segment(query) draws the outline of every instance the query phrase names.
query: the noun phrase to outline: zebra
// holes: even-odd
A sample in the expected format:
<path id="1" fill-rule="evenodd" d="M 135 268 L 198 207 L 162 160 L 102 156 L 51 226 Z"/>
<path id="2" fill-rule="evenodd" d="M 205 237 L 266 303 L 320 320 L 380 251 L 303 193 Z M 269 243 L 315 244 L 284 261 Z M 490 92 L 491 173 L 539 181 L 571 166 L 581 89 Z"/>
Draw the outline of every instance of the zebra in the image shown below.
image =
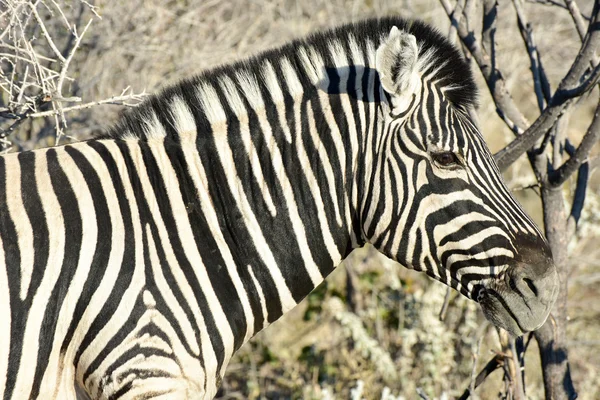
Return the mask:
<path id="1" fill-rule="evenodd" d="M 558 278 L 547 241 L 508 190 L 471 114 L 478 95 L 471 71 L 457 49 L 436 30 L 423 22 L 389 17 L 352 23 L 315 34 L 242 61 L 213 69 L 162 90 L 125 115 L 102 136 L 73 144 L 0 156 L 0 397 L 4 399 L 103 399 L 172 398 L 209 399 L 214 397 L 233 353 L 252 337 L 299 303 L 355 248 L 370 243 L 383 254 L 408 268 L 419 270 L 479 303 L 489 321 L 515 335 L 537 329 L 546 319 L 557 296 Z"/>

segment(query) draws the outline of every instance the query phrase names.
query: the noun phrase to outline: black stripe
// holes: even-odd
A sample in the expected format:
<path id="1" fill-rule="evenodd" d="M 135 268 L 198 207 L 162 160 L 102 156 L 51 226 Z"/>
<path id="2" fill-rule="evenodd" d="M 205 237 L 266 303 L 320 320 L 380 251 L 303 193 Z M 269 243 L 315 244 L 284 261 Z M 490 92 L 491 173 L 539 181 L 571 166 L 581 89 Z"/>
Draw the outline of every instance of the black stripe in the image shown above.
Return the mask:
<path id="1" fill-rule="evenodd" d="M 161 245 L 159 231 L 142 190 L 135 193 L 139 209 L 145 240 L 145 254 L 149 252 L 146 226 L 150 227 L 152 238 L 155 243 L 161 269 L 167 283 L 176 300 L 184 312 L 188 320 L 191 324 L 195 319 L 191 308 L 178 285 L 177 281 L 173 273 L 173 268 L 179 268 L 185 276 L 187 282 L 193 290 L 200 309 L 208 328 L 216 330 L 212 333 L 215 337 L 211 339 L 216 349 L 221 349 L 223 345 L 207 302 L 193 268 L 185 254 L 184 248 L 178 235 L 177 227 L 170 202 L 160 168 L 147 143 L 138 142 L 147 175 L 152 186 L 161 216 L 169 236 L 169 243 L 164 246 L 171 246 L 178 265 L 170 265 L 167 259 L 163 245 Z M 180 341 L 189 354 L 194 354 L 184 336 L 183 332 L 169 306 L 161 295 L 152 270 L 152 264 L 148 254 L 145 258 L 145 267 L 146 287 L 153 296 L 157 304 L 156 308 L 168 319 L 178 336 Z M 135 168 L 132 164 L 128 174 L 135 186 L 142 184 Z M 200 344 L 199 330 L 196 326 L 195 332 L 197 344 Z"/>
<path id="2" fill-rule="evenodd" d="M 35 161 L 36 153 L 32 152 L 25 152 L 18 155 L 21 172 L 21 197 L 24 207 L 33 229 L 33 242 L 32 247 L 34 254 L 34 261 L 32 274 L 28 292 L 23 306 L 28 309 L 41 282 L 48 262 L 49 252 L 49 232 L 46 218 L 35 175 L 36 163 Z M 38 153 L 38 157 L 43 156 L 43 153 Z"/>
<path id="3" fill-rule="evenodd" d="M 98 236 L 96 242 L 96 246 L 90 267 L 80 295 L 77 300 L 72 319 L 61 347 L 62 353 L 66 350 L 78 325 L 98 286 L 104 277 L 107 268 L 111 250 L 112 232 L 112 225 L 107 200 L 103 191 L 101 182 L 97 172 L 81 152 L 71 146 L 66 146 L 65 150 L 71 157 L 84 178 L 83 184 L 90 190 L 98 232 Z"/>
<path id="4" fill-rule="evenodd" d="M 39 349 L 36 367 L 33 380 L 31 397 L 34 398 L 38 396 L 44 374 L 52 349 L 58 321 L 60 317 L 59 313 L 76 272 L 79 261 L 83 235 L 81 215 L 76 196 L 67 177 L 58 160 L 58 155 L 56 149 L 48 149 L 46 153 L 47 171 L 62 214 L 65 234 L 64 256 L 57 281 L 52 290 L 46 306 L 38 340 Z M 63 152 L 63 158 L 68 156 Z"/>
<path id="5" fill-rule="evenodd" d="M 4 397 L 5 400 L 11 399 L 15 388 L 17 374 L 21 361 L 23 340 L 23 336 L 25 332 L 25 323 L 27 319 L 29 308 L 24 307 L 20 299 L 21 274 L 20 273 L 21 257 L 18 245 L 18 239 L 15 225 L 10 217 L 7 204 L 7 189 L 8 185 L 6 173 L 6 159 L 0 156 L 0 233 L 4 254 L 4 264 L 7 272 L 9 295 L 11 317 L 10 334 L 10 341 L 8 363 L 8 369 L 6 379 Z"/>
<path id="6" fill-rule="evenodd" d="M 195 268 L 205 268 L 213 288 L 234 335 L 234 349 L 237 350 L 243 342 L 247 329 L 247 322 L 245 317 L 241 300 L 226 267 L 226 263 L 222 255 L 218 245 L 210 230 L 207 220 L 201 209 L 197 193 L 187 165 L 183 151 L 178 144 L 166 142 L 165 147 L 173 169 L 177 177 L 180 194 L 185 205 L 196 247 L 202 259 L 203 265 Z M 254 305 L 253 311 L 262 314 L 259 302 Z M 247 275 L 242 266 L 237 272 L 243 277 Z M 250 288 L 248 279 L 241 279 L 245 284 L 246 291 Z M 166 196 L 166 192 L 156 195 Z M 161 211 L 169 212 L 161 208 Z M 241 294 L 245 296 L 246 292 Z"/>
<path id="7" fill-rule="evenodd" d="M 122 215 L 124 227 L 123 231 L 124 253 L 121 263 L 121 268 L 107 300 L 101 308 L 99 313 L 89 326 L 80 346 L 77 350 L 74 359 L 74 365 L 78 367 L 82 355 L 114 314 L 131 282 L 135 268 L 136 254 L 136 246 L 131 208 L 127 199 L 124 185 L 119 172 L 119 168 L 111 153 L 101 142 L 90 141 L 86 143 L 99 154 L 106 166 L 118 201 L 120 214 Z M 94 372 L 111 351 L 111 347 L 107 346 L 98 354 L 97 358 L 87 365 L 83 375 L 83 383 Z M 131 162 L 129 153 L 121 151 L 122 161 L 130 166 Z"/>

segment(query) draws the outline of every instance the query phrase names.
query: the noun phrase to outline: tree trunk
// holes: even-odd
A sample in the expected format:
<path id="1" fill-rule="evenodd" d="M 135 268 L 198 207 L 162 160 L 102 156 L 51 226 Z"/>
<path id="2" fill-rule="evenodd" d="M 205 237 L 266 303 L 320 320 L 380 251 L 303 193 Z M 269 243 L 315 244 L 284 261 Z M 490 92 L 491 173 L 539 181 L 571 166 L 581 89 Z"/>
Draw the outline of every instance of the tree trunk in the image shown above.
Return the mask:
<path id="1" fill-rule="evenodd" d="M 540 350 L 546 399 L 557 400 L 569 400 L 576 399 L 577 395 L 571 379 L 568 358 L 566 329 L 567 323 L 567 296 L 569 267 L 567 263 L 568 247 L 567 221 L 562 190 L 543 187 L 542 192 L 542 199 L 544 211 L 544 218 L 545 232 L 553 254 L 554 261 L 557 267 L 560 283 L 560 291 L 552 314 L 542 328 L 534 332 Z"/>

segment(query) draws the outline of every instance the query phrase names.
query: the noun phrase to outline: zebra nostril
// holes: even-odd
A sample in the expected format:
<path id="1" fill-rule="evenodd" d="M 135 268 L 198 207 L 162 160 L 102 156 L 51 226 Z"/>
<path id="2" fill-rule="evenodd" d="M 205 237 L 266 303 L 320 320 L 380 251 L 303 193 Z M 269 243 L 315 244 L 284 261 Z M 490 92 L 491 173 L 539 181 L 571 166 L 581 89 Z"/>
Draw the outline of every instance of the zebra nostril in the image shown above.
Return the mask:
<path id="1" fill-rule="evenodd" d="M 538 286 L 533 279 L 527 276 L 522 276 L 524 275 L 523 271 L 513 271 L 505 276 L 505 281 L 508 287 L 513 291 L 527 298 L 531 298 L 538 297 Z"/>
<path id="2" fill-rule="evenodd" d="M 536 298 L 538 295 L 538 293 L 537 288 L 533 281 L 529 278 L 523 278 L 523 280 L 527 286 L 528 288 L 533 294 Z"/>

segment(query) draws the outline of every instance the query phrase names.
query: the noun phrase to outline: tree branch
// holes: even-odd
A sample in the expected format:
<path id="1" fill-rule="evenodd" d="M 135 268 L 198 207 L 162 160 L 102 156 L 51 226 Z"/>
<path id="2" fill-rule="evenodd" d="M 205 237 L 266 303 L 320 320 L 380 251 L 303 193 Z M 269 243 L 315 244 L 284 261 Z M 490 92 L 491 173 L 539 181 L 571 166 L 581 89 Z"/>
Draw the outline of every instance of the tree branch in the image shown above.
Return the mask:
<path id="1" fill-rule="evenodd" d="M 465 5 L 465 0 L 458 0 L 454 9 L 452 13 L 451 21 L 452 21 L 448 35 L 449 40 L 453 43 L 455 43 L 457 33 L 458 25 L 459 24 L 463 14 L 463 10 Z"/>
<path id="2" fill-rule="evenodd" d="M 572 89 L 563 90 L 563 96 L 568 99 L 576 98 L 591 90 L 598 82 L 600 77 L 600 64 L 597 64 L 582 84 Z"/>
<path id="3" fill-rule="evenodd" d="M 505 169 L 515 161 L 522 154 L 532 147 L 541 136 L 545 134 L 556 122 L 570 103 L 571 98 L 568 94 L 581 80 L 596 51 L 600 46 L 600 17 L 599 13 L 600 7 L 600 2 L 595 2 L 594 8 L 589 26 L 581 48 L 577 56 L 570 69 L 559 85 L 558 89 L 550 101 L 549 105 L 533 124 L 526 130 L 524 134 L 518 137 L 503 149 L 494 155 L 500 169 Z"/>
<path id="4" fill-rule="evenodd" d="M 483 368 L 476 377 L 474 387 L 475 388 L 479 387 L 485 380 L 490 374 L 502 366 L 504 362 L 504 355 L 498 352 Z M 467 388 L 463 393 L 459 399 L 460 400 L 464 400 L 468 399 L 472 392 L 470 388 Z"/>
<path id="5" fill-rule="evenodd" d="M 118 105 L 134 106 L 134 104 L 127 103 L 127 101 L 132 100 L 140 102 L 139 101 L 144 97 L 148 95 L 144 92 L 138 94 L 131 94 L 116 96 L 106 99 L 98 101 L 89 102 L 87 103 L 63 108 L 61 112 L 66 112 L 70 111 L 90 108 L 97 105 L 107 104 Z M 49 116 L 53 116 L 59 114 L 58 110 L 50 110 L 46 111 L 28 114 L 27 117 L 32 118 L 44 117 Z"/>
<path id="6" fill-rule="evenodd" d="M 58 80 L 56 88 L 56 92 L 62 97 L 62 86 L 64 82 L 70 63 L 80 44 L 82 39 L 92 22 L 92 19 L 90 19 L 84 28 L 81 34 L 77 36 L 76 29 L 77 28 L 73 28 L 76 39 L 74 44 L 69 53 L 66 59 L 62 62 L 62 66 L 60 74 Z"/>
<path id="7" fill-rule="evenodd" d="M 533 333 L 538 344 L 542 366 L 546 366 L 542 369 L 544 386 L 547 399 L 554 399 L 563 398 L 563 396 L 556 393 L 555 389 L 566 392 L 568 400 L 573 400 L 577 398 L 577 393 L 573 385 L 570 374 L 570 370 L 567 363 L 566 373 L 562 374 L 559 367 L 562 364 L 567 362 L 567 354 L 566 349 L 560 348 L 557 344 L 556 321 L 551 314 L 545 324 Z"/>
<path id="8" fill-rule="evenodd" d="M 503 76 L 497 67 L 494 52 L 491 56 L 487 51 L 494 48 L 488 43 L 489 49 L 484 48 L 476 38 L 475 32 L 469 30 L 467 26 L 468 21 L 464 18 L 459 22 L 452 19 L 453 10 L 448 0 L 440 0 L 452 23 L 457 25 L 457 31 L 461 40 L 465 45 L 473 57 L 482 73 L 497 106 L 497 112 L 511 130 L 518 135 L 522 133 L 529 124 L 514 102 L 507 88 Z M 488 10 L 483 14 L 484 25 L 489 27 L 488 32 L 492 33 L 495 29 L 495 21 L 497 13 L 497 4 L 496 0 L 486 0 L 484 4 L 484 10 Z"/>
<path id="9" fill-rule="evenodd" d="M 549 83 L 546 75 L 534 40 L 533 29 L 526 17 L 522 4 L 522 0 L 513 0 L 513 5 L 517 15 L 518 26 L 530 60 L 530 67 L 533 77 L 534 89 L 538 103 L 538 107 L 541 112 L 544 109 L 551 96 Z"/>
<path id="10" fill-rule="evenodd" d="M 584 20 L 582 15 L 575 1 L 573 0 L 565 0 L 565 4 L 575 24 L 576 28 L 581 40 L 583 40 L 585 36 L 586 29 Z"/>
<path id="11" fill-rule="evenodd" d="M 571 157 L 556 170 L 550 173 L 549 179 L 551 186 L 556 188 L 561 186 L 586 160 L 589 155 L 591 150 L 600 138 L 600 101 L 599 101 L 595 111 L 593 119 L 586 132 L 580 144 L 577 149 Z"/>
<path id="12" fill-rule="evenodd" d="M 35 18 L 42 31 L 42 32 L 48 43 L 51 48 L 55 54 L 58 59 L 62 62 L 66 61 L 65 57 L 61 53 L 56 46 L 49 33 L 44 23 L 37 10 L 37 6 L 38 2 L 33 3 L 29 3 L 30 7 Z"/>
<path id="13" fill-rule="evenodd" d="M 574 195 L 567 227 L 567 229 L 570 235 L 575 234 L 576 228 L 582 212 L 585 201 L 590 171 L 590 166 L 588 162 L 581 164 L 578 170 L 576 187 Z"/>

